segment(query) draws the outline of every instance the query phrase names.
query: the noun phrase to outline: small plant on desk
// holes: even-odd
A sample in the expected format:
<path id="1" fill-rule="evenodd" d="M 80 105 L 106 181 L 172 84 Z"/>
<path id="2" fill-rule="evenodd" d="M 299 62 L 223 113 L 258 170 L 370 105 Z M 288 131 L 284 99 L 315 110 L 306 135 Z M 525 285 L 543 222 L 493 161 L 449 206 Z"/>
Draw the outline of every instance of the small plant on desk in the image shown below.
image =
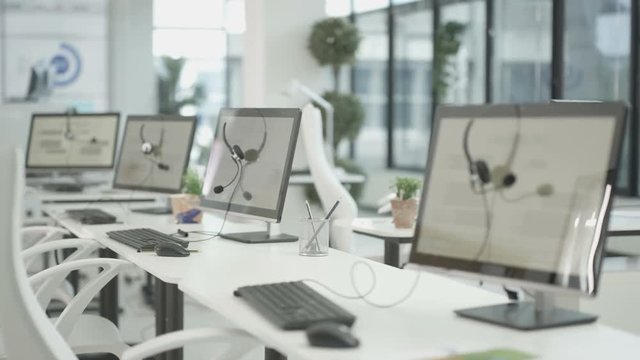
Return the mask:
<path id="1" fill-rule="evenodd" d="M 422 185 L 421 181 L 417 179 L 409 177 L 397 177 L 395 183 L 391 188 L 395 190 L 396 198 L 391 200 L 393 220 L 396 228 L 411 228 L 414 224 L 417 212 L 417 195 Z"/>
<path id="2" fill-rule="evenodd" d="M 173 214 L 177 219 L 179 223 L 200 223 L 202 219 L 202 213 L 200 209 L 200 200 L 203 184 L 197 172 L 189 168 L 183 178 L 183 183 L 182 194 L 172 195 L 171 200 L 172 210 Z"/>

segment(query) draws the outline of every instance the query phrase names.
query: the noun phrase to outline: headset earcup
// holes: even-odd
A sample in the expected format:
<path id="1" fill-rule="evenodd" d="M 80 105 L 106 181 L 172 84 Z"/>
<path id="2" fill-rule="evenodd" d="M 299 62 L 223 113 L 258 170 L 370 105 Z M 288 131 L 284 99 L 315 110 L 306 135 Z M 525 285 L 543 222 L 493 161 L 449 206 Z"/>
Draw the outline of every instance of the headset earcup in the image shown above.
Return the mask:
<path id="1" fill-rule="evenodd" d="M 249 149 L 244 152 L 245 160 L 249 162 L 253 162 L 257 161 L 258 157 L 258 151 L 255 149 Z"/>
<path id="2" fill-rule="evenodd" d="M 474 164 L 475 170 L 478 177 L 481 181 L 483 184 L 487 184 L 491 182 L 491 174 L 489 170 L 489 168 L 486 162 L 482 160 L 477 160 Z"/>
<path id="3" fill-rule="evenodd" d="M 516 181 L 516 175 L 510 172 L 504 176 L 502 180 L 502 186 L 505 187 L 510 187 L 514 185 Z"/>
<path id="4" fill-rule="evenodd" d="M 141 150 L 143 154 L 151 154 L 153 150 L 153 146 L 152 144 L 148 142 L 144 142 L 141 147 Z"/>

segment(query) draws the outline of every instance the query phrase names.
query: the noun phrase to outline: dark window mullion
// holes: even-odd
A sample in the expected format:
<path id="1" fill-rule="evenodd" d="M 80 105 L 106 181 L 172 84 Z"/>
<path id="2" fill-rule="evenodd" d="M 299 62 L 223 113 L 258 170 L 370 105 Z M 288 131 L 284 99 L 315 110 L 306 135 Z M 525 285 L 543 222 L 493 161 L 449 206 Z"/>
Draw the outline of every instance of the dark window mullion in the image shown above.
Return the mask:
<path id="1" fill-rule="evenodd" d="M 489 104 L 492 103 L 492 93 L 493 89 L 492 85 L 493 75 L 494 39 L 495 32 L 494 25 L 494 0 L 486 0 L 485 15 L 486 22 L 485 23 L 485 103 Z"/>
<path id="2" fill-rule="evenodd" d="M 631 32 L 630 37 L 631 41 L 630 48 L 630 74 L 631 78 L 630 85 L 630 98 L 629 131 L 629 154 L 628 189 L 630 195 L 638 196 L 638 182 L 639 150 L 640 152 L 638 137 L 640 136 L 639 132 L 640 98 L 639 83 L 640 77 L 638 73 L 640 66 L 639 62 L 640 21 L 640 7 L 637 1 L 631 1 Z"/>
<path id="3" fill-rule="evenodd" d="M 437 33 L 440 26 L 440 0 L 433 0 L 433 20 L 432 39 L 433 37 L 432 45 L 433 47 L 432 52 L 433 56 L 432 61 L 432 68 L 431 75 L 432 73 L 431 86 L 431 116 L 429 120 L 430 124 L 429 128 L 433 129 L 434 118 L 437 105 L 437 96 L 435 84 L 436 84 L 437 77 L 435 69 L 435 58 L 437 46 L 437 40 L 438 38 Z"/>
<path id="4" fill-rule="evenodd" d="M 387 10 L 388 49 L 387 70 L 387 131 L 387 168 L 393 168 L 394 164 L 394 146 L 393 142 L 394 130 L 394 98 L 395 88 L 394 69 L 395 65 L 394 52 L 394 45 L 395 29 L 392 0 L 389 0 L 389 4 Z"/>
<path id="5" fill-rule="evenodd" d="M 551 71 L 551 79 L 552 77 L 550 93 L 551 99 L 563 99 L 564 81 L 564 66 L 565 22 L 565 0 L 552 0 L 552 48 Z"/>

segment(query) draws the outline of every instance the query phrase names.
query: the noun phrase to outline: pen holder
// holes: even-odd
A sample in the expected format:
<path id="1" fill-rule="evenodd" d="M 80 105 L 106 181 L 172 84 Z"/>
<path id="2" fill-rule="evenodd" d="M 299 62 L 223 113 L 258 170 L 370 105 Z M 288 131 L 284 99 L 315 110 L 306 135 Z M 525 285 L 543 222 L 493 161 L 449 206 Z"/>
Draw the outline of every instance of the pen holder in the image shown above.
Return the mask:
<path id="1" fill-rule="evenodd" d="M 329 238 L 331 223 L 331 219 L 317 218 L 311 219 L 305 218 L 301 220 L 302 224 L 302 232 L 299 238 L 299 254 L 302 256 L 327 256 L 329 247 Z"/>

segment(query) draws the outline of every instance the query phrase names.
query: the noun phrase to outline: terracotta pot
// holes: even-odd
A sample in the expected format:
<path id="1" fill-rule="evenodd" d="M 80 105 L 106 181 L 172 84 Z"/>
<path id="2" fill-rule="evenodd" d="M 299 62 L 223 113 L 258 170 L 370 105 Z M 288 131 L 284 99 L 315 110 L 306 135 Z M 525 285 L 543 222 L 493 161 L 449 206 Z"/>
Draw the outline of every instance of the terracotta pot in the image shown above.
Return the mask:
<path id="1" fill-rule="evenodd" d="M 181 223 L 180 219 L 186 214 L 193 210 L 198 210 L 198 214 L 194 217 L 192 217 L 190 222 L 200 223 L 202 219 L 202 214 L 199 210 L 200 204 L 200 197 L 196 195 L 186 194 L 178 194 L 174 195 L 171 195 L 170 200 L 171 198 L 172 213 Z"/>
<path id="2" fill-rule="evenodd" d="M 396 228 L 409 228 L 413 227 L 415 219 L 417 212 L 417 200 L 415 199 L 402 200 L 398 199 L 392 199 L 391 201 L 393 220 Z"/>

